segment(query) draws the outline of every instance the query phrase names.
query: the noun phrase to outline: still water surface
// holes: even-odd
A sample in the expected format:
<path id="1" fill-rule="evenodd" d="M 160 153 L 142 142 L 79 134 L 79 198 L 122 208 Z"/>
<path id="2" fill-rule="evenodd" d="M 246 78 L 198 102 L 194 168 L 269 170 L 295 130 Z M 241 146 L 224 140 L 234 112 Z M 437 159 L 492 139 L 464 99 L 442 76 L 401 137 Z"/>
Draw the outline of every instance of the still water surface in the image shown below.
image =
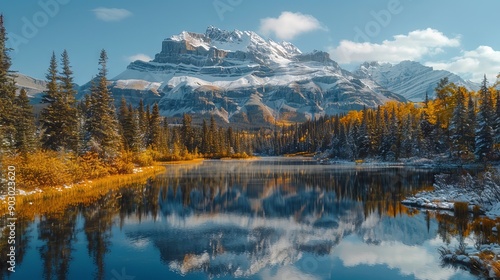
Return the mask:
<path id="1" fill-rule="evenodd" d="M 406 208 L 399 203 L 406 195 L 432 185 L 434 172 L 427 170 L 400 168 L 361 168 L 354 166 L 334 166 L 320 165 L 308 159 L 266 158 L 252 161 L 206 161 L 200 164 L 168 165 L 165 173 L 149 180 L 147 184 L 127 186 L 110 193 L 92 205 L 69 207 L 64 214 L 43 216 L 32 222 L 19 222 L 18 236 L 22 243 L 15 274 L 0 274 L 7 279 L 111 279 L 115 280 L 164 279 L 278 279 L 295 280 L 318 279 L 476 279 L 468 272 L 441 265 L 438 249 L 442 245 L 454 246 L 458 239 L 452 225 L 440 215 Z"/>

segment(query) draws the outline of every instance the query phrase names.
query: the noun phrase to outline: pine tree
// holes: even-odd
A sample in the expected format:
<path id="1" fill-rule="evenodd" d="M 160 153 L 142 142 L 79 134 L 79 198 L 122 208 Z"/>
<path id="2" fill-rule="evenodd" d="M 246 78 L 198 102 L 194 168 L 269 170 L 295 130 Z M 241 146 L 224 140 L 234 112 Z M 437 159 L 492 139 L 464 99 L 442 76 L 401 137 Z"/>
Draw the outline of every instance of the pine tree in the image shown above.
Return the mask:
<path id="1" fill-rule="evenodd" d="M 496 103 L 494 119 L 493 121 L 494 125 L 494 136 L 495 134 L 494 142 L 496 147 L 497 153 L 499 148 L 500 150 L 500 92 L 499 90 L 495 90 L 496 92 Z"/>
<path id="2" fill-rule="evenodd" d="M 21 89 L 19 96 L 17 96 L 15 102 L 18 109 L 15 120 L 16 132 L 15 142 L 17 151 L 24 155 L 34 152 L 37 148 L 38 141 L 36 133 L 35 123 L 35 119 L 33 113 L 33 107 L 29 103 L 29 99 L 25 90 Z"/>
<path id="3" fill-rule="evenodd" d="M 117 112 L 118 116 L 119 130 L 120 135 L 122 136 L 122 141 L 124 149 L 128 149 L 128 146 L 126 142 L 124 130 L 126 125 L 125 121 L 127 118 L 129 114 L 128 106 L 126 101 L 123 95 L 120 101 L 120 105 Z"/>
<path id="4" fill-rule="evenodd" d="M 78 116 L 76 106 L 76 90 L 74 89 L 73 74 L 69 60 L 69 56 L 66 50 L 64 50 L 61 56 L 61 60 L 62 70 L 59 77 L 62 102 L 62 107 L 60 108 L 63 119 L 62 132 L 62 143 L 64 148 L 74 151 L 77 151 L 78 141 Z"/>
<path id="5" fill-rule="evenodd" d="M 467 90 L 463 87 L 459 87 L 456 96 L 456 105 L 454 109 L 450 125 L 451 137 L 451 147 L 452 155 L 456 158 L 460 158 L 469 152 L 466 140 L 466 134 L 468 122 L 467 119 L 467 111 L 465 103 L 465 96 Z"/>
<path id="6" fill-rule="evenodd" d="M 425 104 L 424 102 L 424 107 L 421 113 L 420 118 L 420 122 L 419 124 L 421 133 L 425 136 L 423 137 L 422 142 L 421 151 L 424 156 L 426 156 L 433 152 L 433 145 L 434 141 L 433 136 L 433 131 L 434 127 L 431 123 L 429 114 L 427 112 L 428 106 L 428 102 L 427 98 Z"/>
<path id="7" fill-rule="evenodd" d="M 169 129 L 169 125 L 166 117 L 164 117 L 162 123 L 162 135 L 161 139 L 162 143 L 161 147 L 162 151 L 164 154 L 168 154 L 170 152 L 170 148 Z"/>
<path id="8" fill-rule="evenodd" d="M 388 156 L 388 160 L 391 161 L 397 160 L 399 157 L 400 148 L 400 144 L 398 136 L 399 134 L 399 130 L 398 121 L 396 113 L 396 109 L 395 106 L 392 110 L 390 122 L 389 127 L 389 132 L 388 139 L 390 147 L 390 151 Z"/>
<path id="9" fill-rule="evenodd" d="M 464 135 L 466 144 L 468 151 L 473 152 L 475 151 L 475 139 L 476 117 L 476 107 L 472 97 L 472 91 L 469 95 L 467 107 L 467 119 L 466 130 Z"/>
<path id="10" fill-rule="evenodd" d="M 147 135 L 147 121 L 146 114 L 144 106 L 144 103 L 142 99 L 140 99 L 138 109 L 137 107 L 138 127 L 141 139 L 142 139 L 141 143 L 140 150 L 144 150 L 147 146 L 146 139 Z"/>
<path id="11" fill-rule="evenodd" d="M 412 155 L 415 139 L 413 139 L 414 135 L 414 131 L 413 126 L 412 119 L 411 115 L 408 115 L 405 120 L 403 124 L 402 131 L 402 135 L 405 135 L 404 136 L 401 142 L 401 156 L 407 158 L 412 156 Z"/>
<path id="12" fill-rule="evenodd" d="M 417 157 L 421 157 L 422 155 L 423 139 L 423 135 L 421 130 L 420 121 L 419 117 L 415 115 L 411 117 L 415 118 L 412 121 L 414 125 L 412 132 L 412 138 L 413 142 L 412 143 L 412 147 L 411 156 Z"/>
<path id="13" fill-rule="evenodd" d="M 212 156 L 216 155 L 219 151 L 219 144 L 221 143 L 217 143 L 217 135 L 216 137 L 217 130 L 217 126 L 214 118 L 213 115 L 212 115 L 210 119 L 208 144 L 209 144 L 209 152 Z"/>
<path id="14" fill-rule="evenodd" d="M 356 143 L 356 139 L 358 138 L 359 134 L 359 125 L 356 123 L 351 123 L 348 130 L 347 137 L 347 144 L 346 148 L 348 151 L 349 158 L 347 159 L 353 160 L 357 159 L 358 155 L 358 147 Z"/>
<path id="15" fill-rule="evenodd" d="M 156 102 L 153 106 L 152 112 L 150 117 L 149 126 L 149 146 L 151 146 L 153 150 L 158 150 L 160 145 L 161 122 L 161 117 L 159 111 L 159 107 L 157 103 Z"/>
<path id="16" fill-rule="evenodd" d="M 203 119 L 202 126 L 202 133 L 201 148 L 200 152 L 204 155 L 208 154 L 210 150 L 209 149 L 209 131 L 207 123 L 205 119 Z"/>
<path id="17" fill-rule="evenodd" d="M 488 88 L 486 76 L 484 77 L 480 91 L 481 102 L 479 106 L 479 110 L 477 118 L 476 134 L 475 143 L 475 152 L 476 158 L 480 161 L 484 161 L 488 159 L 491 155 L 493 147 L 493 131 L 492 127 L 493 113 L 491 94 Z"/>
<path id="18" fill-rule="evenodd" d="M 5 30 L 3 15 L 0 14 L 0 155 L 5 152 L 10 153 L 15 153 L 15 141 L 16 129 L 14 121 L 17 110 L 15 102 L 16 89 L 14 80 L 11 74 L 11 59 L 9 55 L 10 49 L 6 47 L 7 35 L 6 28 Z"/>
<path id="19" fill-rule="evenodd" d="M 42 132 L 41 139 L 43 149 L 59 150 L 63 145 L 61 137 L 63 123 L 63 113 L 59 110 L 63 105 L 58 83 L 57 84 L 58 77 L 57 62 L 55 53 L 53 51 L 50 61 L 48 71 L 46 75 L 47 87 L 42 97 L 42 103 L 49 104 L 41 112 L 40 120 L 42 128 Z"/>
<path id="20" fill-rule="evenodd" d="M 110 161 L 119 155 L 121 145 L 120 136 L 118 132 L 118 122 L 115 114 L 115 110 L 112 97 L 111 97 L 107 87 L 107 55 L 105 50 L 102 50 L 100 55 L 99 64 L 99 73 L 91 88 L 91 92 L 88 116 L 86 124 L 87 129 L 86 146 L 88 151 L 96 152 L 100 157 L 106 161 Z"/>
<path id="21" fill-rule="evenodd" d="M 181 129 L 181 140 L 182 144 L 186 146 L 187 149 L 191 154 L 194 150 L 194 136 L 192 126 L 191 127 L 192 122 L 192 118 L 191 116 L 187 114 L 183 114 L 182 124 Z"/>
<path id="22" fill-rule="evenodd" d="M 363 110 L 363 116 L 361 124 L 359 128 L 359 129 L 356 141 L 358 149 L 358 153 L 357 157 L 362 158 L 366 158 L 370 153 L 371 148 L 371 144 L 370 133 L 368 125 L 369 120 L 368 119 L 368 111 L 365 107 Z"/>
<path id="23" fill-rule="evenodd" d="M 372 125 L 371 142 L 371 150 L 370 152 L 372 156 L 374 156 L 378 155 L 382 139 L 382 136 L 385 124 L 383 118 L 383 114 L 382 110 L 380 106 L 378 106 L 377 110 L 376 110 Z"/>
<path id="24" fill-rule="evenodd" d="M 138 152 L 142 150 L 142 145 L 143 139 L 139 127 L 139 122 L 138 111 L 134 110 L 131 104 L 129 104 L 127 111 L 128 112 L 124 119 L 123 132 L 123 136 L 125 140 L 125 148 L 129 150 L 134 152 Z"/>
<path id="25" fill-rule="evenodd" d="M 77 151 L 78 147 L 78 113 L 76 107 L 76 101 L 75 97 L 76 93 L 73 83 L 73 74 L 69 62 L 69 57 L 66 49 L 62 55 L 61 59 L 62 69 L 58 76 L 57 67 L 56 55 L 53 51 L 48 71 L 46 76 L 47 82 L 47 89 L 42 98 L 42 102 L 49 104 L 42 110 L 40 121 L 42 125 L 42 146 L 44 149 Z"/>

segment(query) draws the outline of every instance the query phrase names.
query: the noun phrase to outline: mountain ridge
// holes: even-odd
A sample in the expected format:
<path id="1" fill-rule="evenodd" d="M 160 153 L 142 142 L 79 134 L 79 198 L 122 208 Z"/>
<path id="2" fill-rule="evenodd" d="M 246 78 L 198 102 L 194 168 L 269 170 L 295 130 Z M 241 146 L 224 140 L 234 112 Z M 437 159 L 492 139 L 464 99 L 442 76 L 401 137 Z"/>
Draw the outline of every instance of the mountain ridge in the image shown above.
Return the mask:
<path id="1" fill-rule="evenodd" d="M 435 70 L 431 67 L 422 65 L 421 63 L 407 60 L 396 64 L 384 63 L 380 63 L 375 61 L 362 63 L 353 73 L 361 79 L 368 79 L 391 91 L 401 95 L 410 101 L 419 102 L 424 100 L 426 95 L 430 98 L 434 98 L 436 94 L 434 90 L 440 79 L 447 78 L 452 82 L 459 86 L 464 86 L 469 90 L 479 90 L 479 85 L 473 82 L 464 80 L 459 76 L 446 70 Z"/>
<path id="2" fill-rule="evenodd" d="M 112 91 L 115 96 L 130 96 L 132 92 L 156 98 L 159 102 L 161 115 L 175 117 L 187 113 L 201 116 L 209 114 L 217 116 L 227 123 L 243 123 L 249 125 L 271 124 L 276 121 L 300 122 L 328 114 L 341 113 L 366 107 L 375 107 L 391 100 L 405 101 L 404 98 L 372 83 L 366 84 L 332 60 L 327 52 L 317 51 L 303 53 L 293 44 L 286 42 L 277 43 L 270 39 L 265 40 L 253 31 L 226 31 L 211 26 L 203 33 L 183 32 L 163 40 L 161 50 L 151 62 L 133 61 L 126 70 L 112 79 Z"/>

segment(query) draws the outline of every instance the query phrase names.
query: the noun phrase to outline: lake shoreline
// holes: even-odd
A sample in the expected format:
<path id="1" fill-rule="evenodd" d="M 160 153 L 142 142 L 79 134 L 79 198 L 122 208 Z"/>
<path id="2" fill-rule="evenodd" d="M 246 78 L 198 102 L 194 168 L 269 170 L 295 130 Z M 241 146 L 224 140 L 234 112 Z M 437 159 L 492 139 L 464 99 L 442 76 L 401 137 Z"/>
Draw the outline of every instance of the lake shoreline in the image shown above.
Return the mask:
<path id="1" fill-rule="evenodd" d="M 145 180 L 162 172 L 165 170 L 165 166 L 156 164 L 151 166 L 135 168 L 133 173 L 112 175 L 92 180 L 87 180 L 80 182 L 67 185 L 51 187 L 27 192 L 21 189 L 17 189 L 15 211 L 16 215 L 32 217 L 38 215 L 59 211 L 64 207 L 70 204 L 82 202 L 94 196 L 99 196 L 114 189 L 113 185 L 119 186 L 124 183 L 132 183 Z M 0 207 L 0 217 L 9 213 L 6 197 L 2 196 Z M 62 201 L 65 197 L 73 194 L 78 194 L 79 200 L 66 203 Z M 47 203 L 48 200 L 54 203 Z M 50 208 L 45 205 L 50 204 Z"/>

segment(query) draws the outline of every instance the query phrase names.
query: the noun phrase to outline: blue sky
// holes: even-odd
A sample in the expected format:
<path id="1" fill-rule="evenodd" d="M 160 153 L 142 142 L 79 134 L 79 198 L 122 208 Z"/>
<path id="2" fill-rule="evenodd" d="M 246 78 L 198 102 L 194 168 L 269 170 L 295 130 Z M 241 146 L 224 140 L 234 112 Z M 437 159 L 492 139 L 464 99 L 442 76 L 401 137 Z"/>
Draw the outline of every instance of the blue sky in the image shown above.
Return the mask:
<path id="1" fill-rule="evenodd" d="M 452 1 L 410 0 L 360 0 L 356 1 L 304 0 L 175 0 L 169 1 L 137 0 L 43 0 L 0 1 L 0 12 L 4 14 L 13 61 L 13 70 L 38 78 L 44 78 L 52 51 L 58 55 L 67 48 L 75 75 L 75 81 L 80 84 L 87 82 L 97 73 L 97 63 L 100 50 L 106 48 L 109 58 L 109 78 L 113 78 L 125 69 L 132 59 L 148 59 L 160 51 L 162 40 L 185 30 L 203 33 L 208 25 L 230 30 L 252 30 L 267 38 L 290 41 L 305 53 L 315 49 L 328 51 L 332 58 L 349 70 L 367 59 L 394 63 L 409 59 L 440 69 L 445 69 L 459 74 L 468 79 L 478 80 L 486 73 L 491 81 L 500 70 L 500 38 L 498 31 L 498 12 L 500 8 L 500 1 L 490 0 L 471 1 L 459 0 Z"/>

